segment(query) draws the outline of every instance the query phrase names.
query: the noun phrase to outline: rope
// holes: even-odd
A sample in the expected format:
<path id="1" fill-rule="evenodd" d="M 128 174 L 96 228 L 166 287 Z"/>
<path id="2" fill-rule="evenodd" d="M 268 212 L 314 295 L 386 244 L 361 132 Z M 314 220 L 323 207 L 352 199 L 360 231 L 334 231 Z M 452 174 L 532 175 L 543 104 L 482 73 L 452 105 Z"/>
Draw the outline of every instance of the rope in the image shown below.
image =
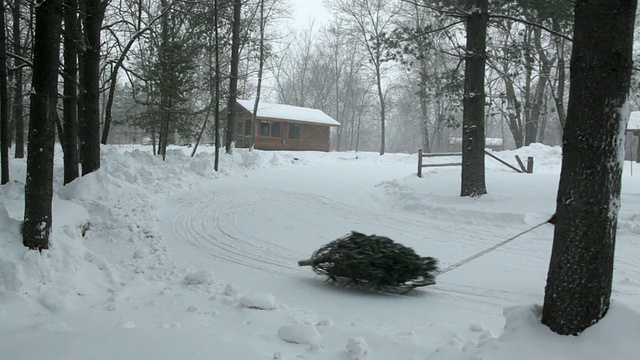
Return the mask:
<path id="1" fill-rule="evenodd" d="M 455 269 L 472 261 L 488 253 L 493 251 L 502 246 L 531 231 L 532 231 L 545 224 L 550 223 L 550 219 L 535 226 L 516 235 L 493 246 L 480 252 L 462 260 L 438 272 L 438 275 L 440 275 Z"/>

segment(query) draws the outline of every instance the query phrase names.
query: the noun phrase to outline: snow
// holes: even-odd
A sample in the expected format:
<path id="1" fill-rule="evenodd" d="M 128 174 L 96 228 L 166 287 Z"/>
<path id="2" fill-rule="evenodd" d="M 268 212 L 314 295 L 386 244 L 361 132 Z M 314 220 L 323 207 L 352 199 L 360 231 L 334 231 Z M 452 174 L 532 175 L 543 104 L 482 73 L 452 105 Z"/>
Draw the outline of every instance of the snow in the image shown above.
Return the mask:
<path id="1" fill-rule="evenodd" d="M 557 336 L 541 323 L 540 318 L 554 227 L 546 224 L 487 254 L 436 278 L 438 283 L 400 295 L 336 285 L 313 273 L 309 267 L 297 267 L 297 260 L 309 258 L 315 249 L 353 230 L 387 236 L 425 256 L 437 257 L 443 269 L 545 221 L 554 212 L 561 161 L 561 148 L 534 144 L 516 151 L 493 152 L 503 159 L 515 164 L 514 155 L 535 157 L 534 174 L 518 174 L 489 158 L 486 162 L 488 195 L 473 199 L 459 197 L 460 167 L 426 168 L 422 179 L 416 176 L 417 155 L 402 154 L 298 152 L 268 152 L 237 149 L 233 155 L 221 155 L 220 172 L 213 172 L 212 148 L 205 148 L 194 159 L 187 156 L 191 149 L 172 148 L 164 162 L 142 146 L 103 146 L 100 170 L 62 187 L 62 156 L 59 149 L 56 158 L 51 249 L 40 252 L 24 249 L 19 227 L 23 216 L 25 160 L 10 159 L 12 182 L 0 187 L 0 358 L 5 359 L 249 359 L 398 359 L 587 360 L 640 358 L 640 274 L 638 236 L 640 229 L 640 181 L 628 171 L 631 164 L 625 163 L 619 218 L 611 309 L 604 318 L 579 336 Z"/>
<path id="2" fill-rule="evenodd" d="M 348 339 L 346 349 L 350 360 L 363 360 L 368 353 L 368 346 L 364 338 L 360 337 L 355 337 L 357 338 L 352 338 Z"/>
<path id="3" fill-rule="evenodd" d="M 275 298 L 272 294 L 266 293 L 255 293 L 244 296 L 239 299 L 239 304 L 243 307 L 252 309 L 269 310 L 274 310 L 279 307 Z"/>
<path id="4" fill-rule="evenodd" d="M 335 120 L 321 110 L 288 105 L 268 103 L 260 101 L 258 105 L 257 117 L 272 119 L 282 119 L 319 124 L 335 126 L 339 126 L 341 124 Z M 254 111 L 254 100 L 237 100 L 238 104 L 251 113 Z"/>
<path id="5" fill-rule="evenodd" d="M 279 328 L 277 332 L 279 338 L 284 341 L 291 343 L 312 345 L 317 344 L 323 339 L 315 327 L 311 325 L 301 324 L 294 324 L 292 325 L 285 325 Z"/>

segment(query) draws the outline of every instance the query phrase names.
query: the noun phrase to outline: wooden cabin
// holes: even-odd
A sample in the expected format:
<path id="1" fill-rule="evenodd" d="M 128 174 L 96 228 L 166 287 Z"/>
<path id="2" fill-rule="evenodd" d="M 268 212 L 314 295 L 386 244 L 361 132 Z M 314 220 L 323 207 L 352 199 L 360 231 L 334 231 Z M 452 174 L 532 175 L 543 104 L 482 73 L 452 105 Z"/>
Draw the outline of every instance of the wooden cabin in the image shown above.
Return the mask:
<path id="1" fill-rule="evenodd" d="M 629 119 L 625 133 L 625 160 L 635 160 L 636 162 L 640 162 L 640 111 L 631 111 Z"/>
<path id="2" fill-rule="evenodd" d="M 320 110 L 287 105 L 268 103 L 260 101 L 256 117 L 256 121 L 253 125 L 254 141 L 254 148 L 262 150 L 297 150 L 330 151 L 330 131 L 332 126 L 341 126 L 338 122 Z M 237 129 L 235 144 L 236 148 L 245 148 L 251 146 L 251 119 L 254 108 L 254 100 L 237 100 L 234 109 Z M 227 112 L 225 108 L 220 115 L 220 119 L 226 121 Z"/>

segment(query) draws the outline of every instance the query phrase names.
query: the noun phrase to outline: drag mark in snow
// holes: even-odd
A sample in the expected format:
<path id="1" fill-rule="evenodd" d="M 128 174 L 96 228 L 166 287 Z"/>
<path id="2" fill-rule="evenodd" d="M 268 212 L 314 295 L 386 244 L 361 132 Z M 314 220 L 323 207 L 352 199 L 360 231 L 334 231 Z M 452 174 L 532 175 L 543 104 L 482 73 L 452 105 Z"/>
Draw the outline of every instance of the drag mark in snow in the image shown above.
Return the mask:
<path id="1" fill-rule="evenodd" d="M 288 274 L 306 272 L 297 266 L 297 260 L 309 258 L 314 250 L 351 230 L 388 236 L 426 256 L 433 256 L 439 259 L 443 267 L 484 249 L 513 234 L 518 223 L 511 228 L 487 226 L 480 221 L 463 221 L 459 217 L 442 214 L 435 210 L 429 214 L 414 214 L 356 204 L 348 204 L 317 194 L 273 189 L 244 187 L 234 189 L 226 188 L 200 189 L 190 201 L 179 202 L 183 208 L 172 220 L 173 229 L 179 240 L 192 246 L 215 259 L 271 273 Z M 481 260 L 466 270 L 462 268 L 458 272 L 475 272 L 484 266 L 510 268 L 515 260 L 523 272 L 538 271 L 546 266 L 548 258 L 543 255 L 538 255 L 542 248 L 549 248 L 548 241 L 542 241 L 545 235 L 525 237 Z M 437 289 L 442 285 L 446 297 L 470 298 L 483 302 L 499 305 L 511 305 L 510 299 L 532 300 L 532 295 L 516 293 L 502 293 L 498 290 L 488 290 L 487 294 L 449 282 L 453 278 L 445 277 L 438 281 Z M 522 253 L 530 254 L 523 258 Z"/>
<path id="2" fill-rule="evenodd" d="M 247 208 L 244 202 L 235 200 L 231 194 L 211 192 L 203 195 L 199 202 L 179 213 L 173 220 L 173 228 L 175 232 L 182 240 L 216 259 L 238 264 L 267 272 L 278 273 L 296 272 L 299 271 L 296 263 L 300 255 L 291 254 L 291 251 L 277 244 L 256 238 L 243 232 L 235 221 L 236 214 L 242 215 L 243 208 Z"/>

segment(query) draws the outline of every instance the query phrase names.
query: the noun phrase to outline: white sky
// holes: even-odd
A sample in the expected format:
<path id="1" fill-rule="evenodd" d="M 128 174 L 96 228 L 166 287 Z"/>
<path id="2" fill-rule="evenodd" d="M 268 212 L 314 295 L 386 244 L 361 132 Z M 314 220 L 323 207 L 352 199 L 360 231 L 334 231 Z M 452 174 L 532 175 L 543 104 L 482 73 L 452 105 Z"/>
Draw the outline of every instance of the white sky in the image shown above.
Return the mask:
<path id="1" fill-rule="evenodd" d="M 290 0 L 295 12 L 294 15 L 294 20 L 297 27 L 307 27 L 310 22 L 310 19 L 315 19 L 316 24 L 314 25 L 318 26 L 327 21 L 332 17 L 328 10 L 323 4 L 323 0 Z"/>

